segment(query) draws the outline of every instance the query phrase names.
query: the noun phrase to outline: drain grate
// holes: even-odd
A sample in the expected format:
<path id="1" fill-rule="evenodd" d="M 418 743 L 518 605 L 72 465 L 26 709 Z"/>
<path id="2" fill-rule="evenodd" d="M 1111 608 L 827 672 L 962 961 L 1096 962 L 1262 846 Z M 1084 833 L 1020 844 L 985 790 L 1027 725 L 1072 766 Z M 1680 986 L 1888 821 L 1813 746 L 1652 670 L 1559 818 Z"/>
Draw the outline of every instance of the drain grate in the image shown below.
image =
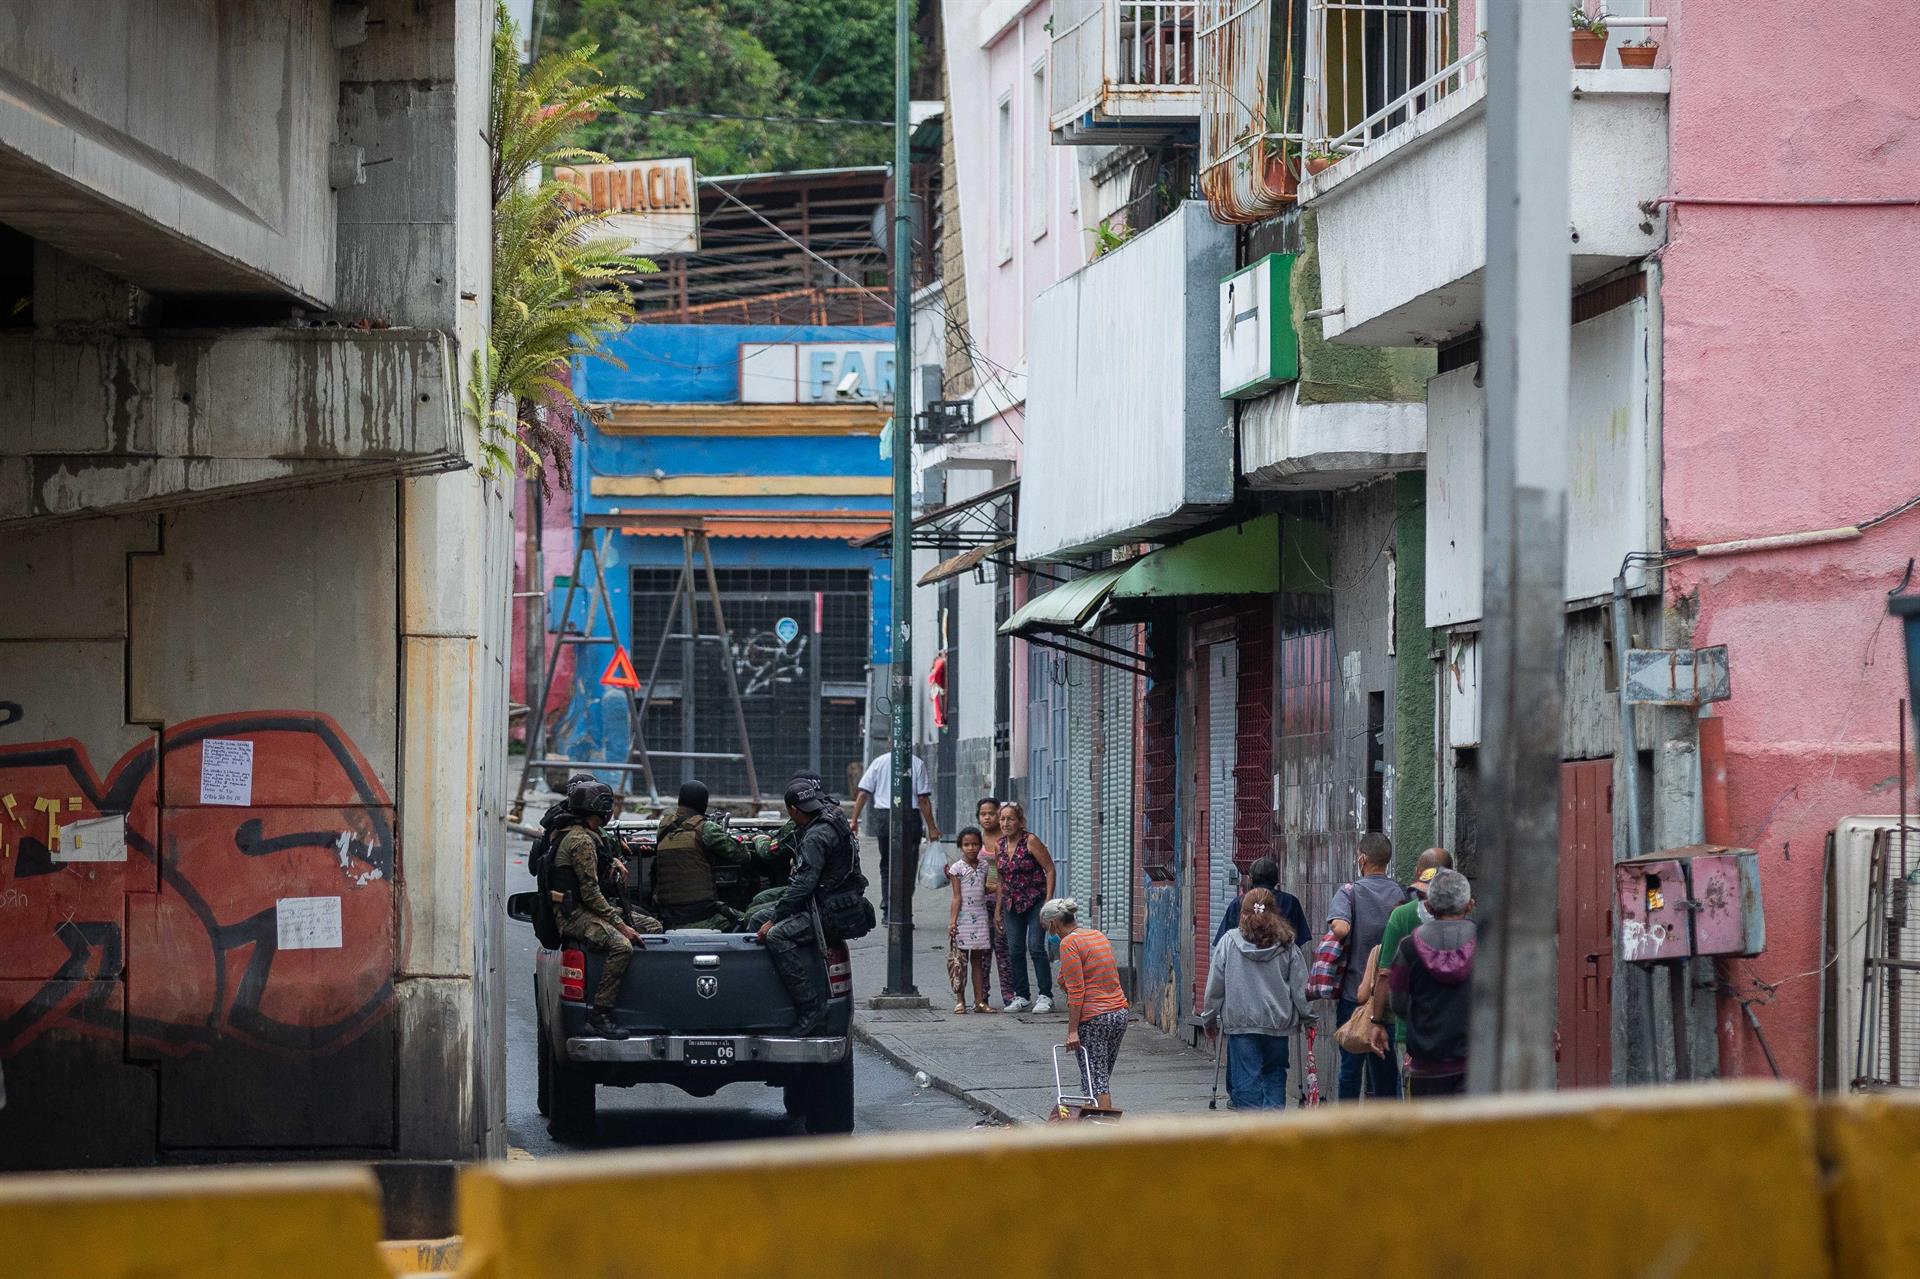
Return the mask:
<path id="1" fill-rule="evenodd" d="M 929 1009 L 892 1009 L 888 1010 L 877 1010 L 862 1014 L 861 1021 L 866 1024 L 919 1023 L 933 1022 L 939 1019 L 935 1013 Z"/>

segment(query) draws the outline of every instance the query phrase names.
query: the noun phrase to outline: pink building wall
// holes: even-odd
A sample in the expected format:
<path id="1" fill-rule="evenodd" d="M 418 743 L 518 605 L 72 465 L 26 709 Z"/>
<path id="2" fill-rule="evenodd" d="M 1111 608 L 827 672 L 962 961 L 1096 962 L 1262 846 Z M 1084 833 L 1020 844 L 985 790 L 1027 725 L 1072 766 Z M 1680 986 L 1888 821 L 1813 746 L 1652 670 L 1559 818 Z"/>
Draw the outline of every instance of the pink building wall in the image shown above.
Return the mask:
<path id="1" fill-rule="evenodd" d="M 1671 188 L 1676 195 L 1781 201 L 1778 207 L 1725 207 L 1681 202 L 1672 211 L 1659 294 L 1664 311 L 1664 512 L 1669 547 L 1849 525 L 1920 494 L 1920 368 L 1912 349 L 1920 323 L 1920 208 L 1820 206 L 1829 198 L 1920 197 L 1920 43 L 1891 37 L 1884 5 L 1688 5 L 1663 37 L 1671 67 Z M 1769 939 L 1765 955 L 1728 966 L 1740 993 L 1765 998 L 1753 979 L 1784 983 L 1758 1016 L 1785 1075 L 1811 1086 L 1818 1070 L 1820 977 L 1806 975 L 1821 966 L 1823 839 L 1841 817 L 1896 811 L 1896 702 L 1906 689 L 1899 623 L 1886 615 L 1886 597 L 1920 549 L 1920 511 L 1846 541 L 1798 549 L 1682 562 L 1667 574 L 1668 606 L 1698 616 L 1694 643 L 1728 645 L 1735 697 L 1716 708 L 1726 722 L 1732 841 L 1760 851 Z M 1764 1075 L 1766 1062 L 1737 1005 L 1721 1001 L 1723 1071 Z"/>

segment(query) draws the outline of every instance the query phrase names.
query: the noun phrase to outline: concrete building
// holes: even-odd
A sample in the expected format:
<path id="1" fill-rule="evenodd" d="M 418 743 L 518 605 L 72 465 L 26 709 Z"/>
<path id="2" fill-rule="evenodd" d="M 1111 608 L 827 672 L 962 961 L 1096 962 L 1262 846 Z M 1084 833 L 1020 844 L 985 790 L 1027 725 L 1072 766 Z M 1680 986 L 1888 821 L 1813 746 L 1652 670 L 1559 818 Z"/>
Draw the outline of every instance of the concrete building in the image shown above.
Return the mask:
<path id="1" fill-rule="evenodd" d="M 1912 197 L 1897 118 L 1913 109 L 1911 57 L 1877 37 L 1868 11 L 1804 9 L 1791 46 L 1764 40 L 1736 15 L 1661 3 L 1615 4 L 1603 66 L 1570 72 L 1572 361 L 1559 971 L 1562 1083 L 1637 1081 L 1672 1071 L 1672 1035 L 1664 999 L 1647 1006 L 1646 973 L 1612 952 L 1612 863 L 1628 845 L 1622 792 L 1640 786 L 1648 849 L 1712 841 L 1757 849 L 1769 932 L 1763 957 L 1693 967 L 1687 1004 L 1696 1072 L 1765 1073 L 1764 1045 L 1734 999 L 1760 998 L 1757 1021 L 1781 1073 L 1806 1083 L 1852 1077 L 1852 1026 L 1822 1034 L 1818 980 L 1762 985 L 1820 968 L 1842 939 L 1822 932 L 1825 838 L 1847 817 L 1892 810 L 1900 663 L 1881 653 L 1886 601 L 1920 543 L 1912 518 L 1873 519 L 1920 495 L 1920 466 L 1904 443 L 1920 382 L 1881 350 L 1887 332 L 1873 318 L 1906 306 L 1901 270 L 1920 247 L 1911 218 L 1884 201 Z M 1429 383 L 1425 612 L 1431 631 L 1439 732 L 1432 793 L 1440 838 L 1470 859 L 1474 841 L 1482 396 L 1477 389 L 1486 109 L 1474 13 L 1433 7 L 1416 20 L 1438 33 L 1404 85 L 1447 70 L 1423 92 L 1369 102 L 1366 118 L 1323 118 L 1319 134 L 1342 158 L 1299 188 L 1320 229 L 1326 337 L 1334 343 L 1437 347 L 1438 372 Z M 1634 648 L 1726 646 L 1733 696 L 1710 707 L 1642 710 L 1635 743 L 1622 743 L 1617 714 L 1618 665 L 1606 602 L 1617 575 L 1631 592 Z M 1652 38 L 1660 46 L 1654 67 L 1622 67 L 1620 45 Z M 1805 112 L 1823 114 L 1819 164 L 1806 163 Z M 1842 893 L 1865 868 L 1834 865 Z M 1801 534 L 1774 550 L 1749 539 Z"/>
<path id="2" fill-rule="evenodd" d="M 10 1105 L 0 1113 L 0 1165 L 24 1168 L 271 1154 L 476 1157 L 502 1153 L 504 1002 L 498 972 L 509 505 L 502 480 L 478 473 L 460 395 L 488 319 L 490 230 L 486 143 L 491 8 L 442 0 L 72 6 L 23 0 L 0 30 L 0 217 L 6 296 L 0 441 L 0 569 L 16 602 L 0 635 L 0 1044 Z"/>

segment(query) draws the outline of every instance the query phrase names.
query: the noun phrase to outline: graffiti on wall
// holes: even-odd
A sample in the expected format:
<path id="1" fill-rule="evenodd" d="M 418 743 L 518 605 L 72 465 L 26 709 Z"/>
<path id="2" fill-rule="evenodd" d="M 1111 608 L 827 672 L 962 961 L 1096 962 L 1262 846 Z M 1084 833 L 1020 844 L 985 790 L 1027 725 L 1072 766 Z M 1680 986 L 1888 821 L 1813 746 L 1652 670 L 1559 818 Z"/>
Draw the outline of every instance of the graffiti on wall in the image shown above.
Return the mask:
<path id="1" fill-rule="evenodd" d="M 260 711 L 190 720 L 124 755 L 102 779 L 80 743 L 70 740 L 0 746 L 0 1058 L 14 1056 L 54 1027 L 124 1041 L 132 1056 L 185 1055 L 230 1039 L 273 1052 L 308 1053 L 346 1044 L 383 1018 L 392 1003 L 396 931 L 394 811 L 390 799 L 359 750 L 330 718 L 308 711 Z"/>

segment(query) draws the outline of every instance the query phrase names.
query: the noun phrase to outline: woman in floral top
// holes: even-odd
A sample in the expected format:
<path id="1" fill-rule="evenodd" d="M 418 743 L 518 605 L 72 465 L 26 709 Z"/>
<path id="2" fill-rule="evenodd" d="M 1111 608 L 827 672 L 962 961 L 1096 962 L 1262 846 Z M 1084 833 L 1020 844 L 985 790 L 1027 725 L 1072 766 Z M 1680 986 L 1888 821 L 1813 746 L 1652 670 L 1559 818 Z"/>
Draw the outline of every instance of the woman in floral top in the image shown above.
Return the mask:
<path id="1" fill-rule="evenodd" d="M 999 864 L 1001 887 L 998 910 L 1007 936 L 1016 998 L 1005 1007 L 1008 1012 L 1032 1011 L 1049 1014 L 1053 1009 L 1051 969 L 1039 909 L 1054 894 L 1055 866 L 1045 843 L 1026 828 L 1023 809 L 1017 802 L 1007 802 L 1000 810 Z M 1026 960 L 1030 957 L 1037 981 L 1038 997 L 1030 1002 Z"/>

